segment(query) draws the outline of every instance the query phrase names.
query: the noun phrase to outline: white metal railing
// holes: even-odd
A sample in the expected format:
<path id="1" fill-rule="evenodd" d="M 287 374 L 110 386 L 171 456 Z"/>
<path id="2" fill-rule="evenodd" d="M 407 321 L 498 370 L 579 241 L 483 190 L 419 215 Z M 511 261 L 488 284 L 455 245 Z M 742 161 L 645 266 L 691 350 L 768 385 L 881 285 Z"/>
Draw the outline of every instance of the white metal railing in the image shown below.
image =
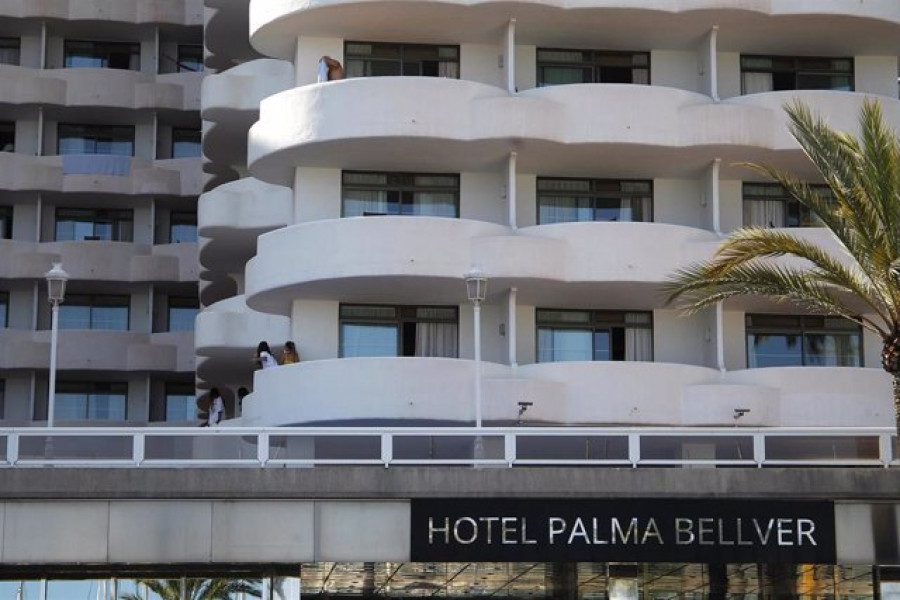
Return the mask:
<path id="1" fill-rule="evenodd" d="M 255 428 L 226 426 L 213 428 L 155 427 L 12 428 L 0 429 L 0 467 L 231 467 L 346 465 L 472 465 L 507 467 L 548 465 L 557 466 L 670 467 L 743 467 L 798 466 L 887 467 L 900 466 L 896 432 L 889 428 L 753 428 L 523 427 L 487 428 L 455 427 L 432 428 L 282 427 Z"/>

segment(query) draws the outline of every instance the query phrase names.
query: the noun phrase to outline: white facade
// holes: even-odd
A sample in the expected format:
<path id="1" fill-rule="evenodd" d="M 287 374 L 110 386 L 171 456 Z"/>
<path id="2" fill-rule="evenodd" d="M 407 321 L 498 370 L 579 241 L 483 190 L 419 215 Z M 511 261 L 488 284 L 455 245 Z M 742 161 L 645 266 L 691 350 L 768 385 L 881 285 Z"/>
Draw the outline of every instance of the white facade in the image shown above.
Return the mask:
<path id="1" fill-rule="evenodd" d="M 866 99 L 878 99 L 889 122 L 899 126 L 898 73 L 900 10 L 894 2 L 677 0 L 493 3 L 277 2 L 249 1 L 250 48 L 225 43 L 247 17 L 242 8 L 208 2 L 206 44 L 216 64 L 238 64 L 203 81 L 204 150 L 220 183 L 199 200 L 204 311 L 196 326 L 200 376 L 207 384 L 249 388 L 241 425 L 474 422 L 473 312 L 462 277 L 474 265 L 490 277 L 481 319 L 483 419 L 498 424 L 516 422 L 521 402 L 530 402 L 525 421 L 538 424 L 731 425 L 737 408 L 750 409 L 739 424 L 766 426 L 888 426 L 893 421 L 888 378 L 880 369 L 880 339 L 855 331 L 851 359 L 816 357 L 817 330 L 753 332 L 751 322 L 787 313 L 806 324 L 798 310 L 754 300 L 730 300 L 718 311 L 686 319 L 665 304 L 659 287 L 674 270 L 710 256 L 723 236 L 755 214 L 747 199 L 760 177 L 737 162 L 769 162 L 817 182 L 810 166 L 788 134 L 782 105 L 799 98 L 827 117 L 832 125 L 854 133 L 858 111 Z M 401 317 L 395 326 L 398 356 L 364 357 L 345 337 L 358 334 L 350 311 L 371 306 L 456 308 L 457 347 L 433 352 L 412 351 Z M 563 362 L 542 340 L 564 345 L 572 329 L 540 322 L 551 309 L 602 321 L 613 311 L 649 316 L 651 350 L 625 350 L 627 360 Z M 621 201 L 618 216 L 603 216 L 602 200 L 591 200 L 598 216 L 547 222 L 548 180 L 650 185 L 653 207 L 640 218 Z M 438 174 L 454 177 L 456 206 L 440 217 L 412 203 L 414 215 L 392 215 L 404 201 L 403 190 L 365 190 L 362 202 L 351 177 Z M 261 339 L 278 351 L 285 340 L 296 341 L 302 364 L 255 372 L 249 358 Z M 615 326 L 575 328 L 598 357 L 598 343 L 615 355 Z M 348 78 L 317 83 L 318 61 L 325 54 L 341 61 Z M 554 77 L 570 77 L 579 59 L 593 69 L 590 82 L 555 85 Z M 780 336 L 789 355 L 802 345 L 796 357 L 767 355 L 765 335 Z M 824 229 L 793 229 L 840 253 Z M 602 61 L 628 57 L 632 71 L 603 71 Z M 398 52 L 425 77 L 388 64 Z M 388 216 L 354 216 L 354 202 Z"/>
<path id="2" fill-rule="evenodd" d="M 163 2 L 65 0 L 39 3 L 13 0 L 0 6 L 0 267 L 0 421 L 4 426 L 41 425 L 46 420 L 50 337 L 50 309 L 43 275 L 57 258 L 71 277 L 62 310 L 57 380 L 56 423 L 76 425 L 143 424 L 178 420 L 178 404 L 193 403 L 195 376 L 192 318 L 198 307 L 196 221 L 197 199 L 205 184 L 199 149 L 203 8 L 201 0 L 167 0 Z"/>

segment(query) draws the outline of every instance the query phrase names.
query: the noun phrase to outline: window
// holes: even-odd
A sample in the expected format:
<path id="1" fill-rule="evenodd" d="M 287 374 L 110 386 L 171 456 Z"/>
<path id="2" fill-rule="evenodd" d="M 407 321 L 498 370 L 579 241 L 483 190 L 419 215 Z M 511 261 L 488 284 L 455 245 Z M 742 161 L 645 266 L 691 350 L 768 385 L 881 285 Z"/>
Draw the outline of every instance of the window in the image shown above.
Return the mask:
<path id="1" fill-rule="evenodd" d="M 62 155 L 71 154 L 108 154 L 126 156 L 133 156 L 134 150 L 134 128 L 129 126 L 75 125 L 61 123 L 58 127 L 58 154 Z"/>
<path id="2" fill-rule="evenodd" d="M 169 233 L 169 243 L 194 243 L 198 241 L 197 226 L 197 214 L 194 212 L 172 212 L 170 216 Z"/>
<path id="3" fill-rule="evenodd" d="M 15 152 L 15 123 L 11 122 L 0 122 L 0 152 Z"/>
<path id="4" fill-rule="evenodd" d="M 648 52 L 633 52 L 561 49 L 539 49 L 537 51 L 537 87 L 567 84 L 584 83 L 615 83 L 648 85 L 650 81 L 650 56 Z"/>
<path id="5" fill-rule="evenodd" d="M 340 357 L 402 356 L 435 357 L 454 358 L 458 357 L 458 307 L 425 306 L 346 305 L 340 305 Z"/>
<path id="6" fill-rule="evenodd" d="M 593 310 L 536 309 L 537 340 L 537 362 L 583 361 L 653 361 L 652 314 L 648 312 L 636 312 Z"/>
<path id="7" fill-rule="evenodd" d="M 190 384 L 185 384 L 167 383 L 165 386 L 165 421 L 170 422 L 177 422 L 196 421 L 197 417 L 197 407 L 194 386 Z"/>
<path id="8" fill-rule="evenodd" d="M 854 91 L 854 70 L 852 58 L 783 57 L 778 56 L 741 56 L 742 95 L 774 91 L 793 90 L 831 90 Z"/>
<path id="9" fill-rule="evenodd" d="M 746 320 L 748 367 L 815 366 L 848 366 L 853 367 L 861 365 L 861 329 L 859 325 L 840 317 L 748 314 Z"/>
<path id="10" fill-rule="evenodd" d="M 59 316 L 59 329 L 129 331 L 129 317 L 130 297 L 126 295 L 86 295 L 72 294 L 66 296 L 65 301 L 60 305 Z"/>
<path id="11" fill-rule="evenodd" d="M 386 215 L 408 215 L 458 218 L 459 213 L 459 176 L 454 174 L 421 174 L 344 171 L 342 175 L 342 213 L 343 217 Z"/>
<path id="12" fill-rule="evenodd" d="M 172 158 L 200 157 L 202 155 L 201 144 L 201 131 L 198 129 L 176 128 L 172 132 L 172 145 L 171 154 Z"/>
<path id="13" fill-rule="evenodd" d="M 125 421 L 127 412 L 127 383 L 73 382 L 59 381 L 57 385 L 56 393 L 55 416 L 57 420 L 98 420 Z"/>
<path id="14" fill-rule="evenodd" d="M 86 209 L 69 208 L 56 208 L 56 218 L 55 241 L 71 241 L 90 240 L 131 242 L 133 238 L 133 210 Z"/>
<path id="15" fill-rule="evenodd" d="M 9 296 L 8 292 L 0 292 L 0 327 L 4 328 L 8 327 L 9 305 Z"/>
<path id="16" fill-rule="evenodd" d="M 820 222 L 812 211 L 788 194 L 786 190 L 778 184 L 772 183 L 743 183 L 743 222 L 745 226 L 751 226 L 767 228 L 792 227 L 807 227 L 820 226 Z M 826 185 L 811 186 L 818 195 L 825 197 L 831 197 L 831 191 Z"/>
<path id="17" fill-rule="evenodd" d="M 11 239 L 12 235 L 12 230 L 13 208 L 9 206 L 0 206 L 0 239 Z"/>
<path id="18" fill-rule="evenodd" d="M 197 298 L 183 297 L 169 297 L 168 302 L 168 331 L 173 332 L 185 332 L 194 331 L 194 324 L 196 316 L 199 311 L 199 301 Z"/>
<path id="19" fill-rule="evenodd" d="M 637 181 L 559 178 L 538 178 L 537 182 L 538 224 L 592 221 L 648 222 L 652 220 L 652 202 L 653 190 L 651 181 Z"/>
<path id="20" fill-rule="evenodd" d="M 203 72 L 203 46 L 199 45 L 178 45 L 177 72 Z"/>
<path id="21" fill-rule="evenodd" d="M 140 70 L 140 44 L 128 42 L 86 41 L 66 40 L 64 44 L 64 67 L 69 68 L 104 68 L 130 70 L 136 71 Z"/>
<path id="22" fill-rule="evenodd" d="M 345 73 L 347 78 L 387 76 L 418 76 L 439 77 L 459 79 L 459 46 L 449 45 L 426 45 L 360 42 L 346 42 L 344 51 L 345 63 Z"/>
<path id="23" fill-rule="evenodd" d="M 4 37 L 0 37 L 0 64 L 19 65 L 20 63 L 20 38 Z"/>

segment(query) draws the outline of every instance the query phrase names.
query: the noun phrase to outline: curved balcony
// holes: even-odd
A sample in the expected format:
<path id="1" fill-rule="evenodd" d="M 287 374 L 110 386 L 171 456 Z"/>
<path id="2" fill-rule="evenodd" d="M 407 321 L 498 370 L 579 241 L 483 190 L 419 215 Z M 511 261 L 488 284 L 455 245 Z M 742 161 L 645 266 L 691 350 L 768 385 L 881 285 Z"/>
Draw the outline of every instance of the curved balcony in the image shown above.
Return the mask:
<path id="1" fill-rule="evenodd" d="M 40 243 L 4 240 L 0 242 L 0 277 L 10 279 L 34 279 L 43 280 L 49 264 L 55 259 L 63 257 L 65 268 L 72 279 L 91 281 L 164 282 L 197 281 L 197 245 L 188 243 L 154 246 L 135 244 L 129 242 L 87 241 L 49 242 Z"/>
<path id="2" fill-rule="evenodd" d="M 461 277 L 473 263 L 473 241 L 480 237 L 510 234 L 507 227 L 478 221 L 429 217 L 398 217 L 384 216 L 337 219 L 298 224 L 265 234 L 259 237 L 256 256 L 246 267 L 246 287 L 249 307 L 265 312 L 288 315 L 292 300 L 300 298 L 339 297 L 347 301 L 403 302 L 414 296 L 422 302 L 466 302 Z M 372 285 L 373 277 L 381 281 L 374 299 Z M 309 260 L 284 260 L 290 256 L 311 258 Z"/>
<path id="3" fill-rule="evenodd" d="M 484 170 L 485 165 L 496 164 L 514 150 L 522 172 L 592 173 L 599 160 L 612 172 L 630 173 L 639 165 L 660 177 L 694 177 L 717 156 L 727 165 L 738 160 L 771 160 L 774 153 L 800 164 L 803 154 L 786 132 L 782 104 L 791 96 L 779 93 L 735 98 L 719 103 L 701 94 L 666 87 L 613 84 L 564 85 L 533 89 L 512 95 L 500 88 L 472 81 L 417 77 L 384 77 L 343 80 L 297 87 L 262 100 L 259 121 L 250 128 L 248 158 L 253 176 L 276 184 L 292 185 L 295 165 L 401 170 L 442 171 Z M 797 93 L 814 107 L 833 107 L 852 121 L 866 96 L 860 93 L 821 92 Z M 889 118 L 900 120 L 900 100 L 884 99 Z M 393 152 L 381 151 L 387 142 Z M 358 104 L 361 97 L 367 98 L 363 108 Z"/>
<path id="4" fill-rule="evenodd" d="M 200 168 L 202 158 L 186 158 L 159 160 L 155 161 L 124 156 L 98 155 L 33 156 L 2 151 L 0 155 L 0 190 L 20 191 L 80 192 L 98 194 L 196 196 L 201 192 L 205 177 Z"/>
<path id="5" fill-rule="evenodd" d="M 91 68 L 42 70 L 3 65 L 0 69 L 0 73 L 10 84 L 0 88 L 0 104 L 18 105 L 35 104 L 69 107 L 97 107 L 134 110 L 147 109 L 163 109 L 183 111 L 200 109 L 200 83 L 203 77 L 203 73 L 187 73 L 152 75 L 130 70 Z"/>
<path id="6" fill-rule="evenodd" d="M 58 369 L 63 370 L 89 370 L 173 372 L 190 372 L 194 370 L 193 341 L 191 333 L 148 334 L 126 331 L 74 330 L 60 330 L 58 341 Z M 0 329 L 0 361 L 6 369 L 44 370 L 49 368 L 50 347 L 50 330 L 35 331 Z M 85 352 L 85 348 L 91 348 L 90 352 Z"/>
<path id="7" fill-rule="evenodd" d="M 270 59 L 260 59 L 239 65 L 221 73 L 207 76 L 203 82 L 203 100 L 201 112 L 202 118 L 209 123 L 204 133 L 203 146 L 204 154 L 214 161 L 229 164 L 240 164 L 246 162 L 247 150 L 247 133 L 254 122 L 258 119 L 260 102 L 267 97 L 292 87 L 294 78 L 293 68 L 290 62 Z"/>
<path id="8" fill-rule="evenodd" d="M 198 315 L 195 326 L 195 341 L 196 351 L 199 356 L 208 357 L 198 368 L 198 376 L 207 381 L 220 385 L 239 383 L 243 384 L 251 379 L 254 368 L 251 358 L 259 341 L 268 340 L 274 348 L 290 338 L 290 322 L 288 318 L 256 312 L 247 307 L 244 296 L 235 296 L 209 306 Z"/>
<path id="9" fill-rule="evenodd" d="M 136 24 L 147 23 L 164 23 L 178 25 L 203 25 L 203 0 L 157 0 L 149 3 L 144 0 L 115 0 L 111 2 L 85 2 L 81 0 L 54 0 L 38 2 L 31 0 L 5 0 L 0 9 L 0 16 L 19 18 L 32 18 L 74 20 L 95 20 Z"/>
<path id="10" fill-rule="evenodd" d="M 293 197 L 290 189 L 265 183 L 253 178 L 247 178 L 222 185 L 200 197 L 198 207 L 199 235 L 209 239 L 203 246 L 200 253 L 200 262 L 207 269 L 225 271 L 233 269 L 235 265 L 242 265 L 256 253 L 256 243 L 259 235 L 288 225 L 293 222 Z"/>
<path id="11" fill-rule="evenodd" d="M 519 401 L 530 401 L 523 425 L 735 425 L 734 408 L 752 409 L 741 419 L 740 426 L 823 427 L 827 426 L 880 427 L 892 424 L 891 396 L 888 376 L 873 369 L 855 369 L 849 377 L 847 370 L 815 367 L 747 370 L 720 374 L 716 370 L 699 366 L 646 362 L 567 362 L 522 365 L 515 369 L 495 363 L 483 363 L 483 420 L 486 425 L 508 425 L 519 421 Z M 260 426 L 281 425 L 468 425 L 474 421 L 475 362 L 453 358 L 339 358 L 306 362 L 255 372 L 253 395 L 245 400 L 242 425 Z"/>
<path id="12" fill-rule="evenodd" d="M 882 52 L 896 47 L 900 10 L 892 3 L 787 2 L 782 0 L 748 0 L 737 5 L 731 0 L 681 0 L 674 2 L 659 0 L 523 0 L 512 3 L 495 0 L 451 0 L 440 3 L 408 3 L 399 14 L 395 3 L 385 0 L 287 0 L 275 3 L 264 0 L 252 0 L 250 6 L 250 32 L 253 46 L 266 55 L 287 59 L 292 58 L 297 37 L 307 35 L 341 37 L 342 32 L 352 31 L 357 39 L 371 39 L 375 22 L 385 39 L 414 39 L 424 43 L 448 42 L 445 23 L 453 23 L 456 31 L 467 31 L 467 40 L 497 43 L 498 32 L 514 16 L 523 42 L 541 45 L 553 42 L 552 32 L 565 31 L 568 39 L 595 39 L 600 34 L 610 47 L 639 47 L 645 38 L 659 38 L 659 32 L 666 31 L 667 48 L 692 48 L 713 23 L 720 26 L 720 39 L 735 39 L 741 45 L 762 47 L 770 40 L 791 39 L 796 47 L 821 47 L 831 36 L 840 36 L 853 44 L 850 48 L 871 48 L 873 39 L 881 41 L 875 47 Z"/>

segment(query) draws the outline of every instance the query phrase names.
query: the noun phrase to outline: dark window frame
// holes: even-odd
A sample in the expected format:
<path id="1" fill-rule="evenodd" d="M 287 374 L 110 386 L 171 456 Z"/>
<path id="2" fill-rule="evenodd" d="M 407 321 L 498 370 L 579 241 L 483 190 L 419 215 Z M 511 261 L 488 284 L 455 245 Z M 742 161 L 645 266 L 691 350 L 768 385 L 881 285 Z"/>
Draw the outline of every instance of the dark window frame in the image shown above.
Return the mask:
<path id="1" fill-rule="evenodd" d="M 0 36 L 0 59 L 4 56 L 4 51 L 8 51 L 15 54 L 15 61 L 8 61 L 0 60 L 0 64 L 6 64 L 18 66 L 21 65 L 21 37 Z"/>
<path id="2" fill-rule="evenodd" d="M 747 95 L 744 73 L 773 73 L 773 91 L 810 90 L 855 91 L 855 62 L 854 57 L 834 57 L 742 54 L 740 57 L 741 95 Z M 849 90 L 832 87 L 809 87 L 800 85 L 800 78 L 807 76 L 849 77 Z M 849 61 L 849 70 L 841 70 L 833 67 L 821 69 L 810 66 L 816 61 Z M 793 77 L 793 87 L 776 87 L 774 83 L 774 76 L 779 74 L 785 77 Z M 754 60 L 768 60 L 774 63 L 772 67 L 745 66 L 746 62 Z"/>
<path id="3" fill-rule="evenodd" d="M 535 312 L 535 363 L 558 362 L 559 361 L 541 361 L 539 338 L 541 329 L 590 331 L 592 339 L 592 362 L 599 360 L 593 357 L 593 351 L 596 343 L 593 338 L 600 332 L 608 332 L 612 343 L 613 329 L 621 329 L 623 336 L 626 329 L 641 329 L 650 331 L 650 356 L 648 361 L 655 361 L 654 321 L 652 311 L 632 310 L 578 309 L 562 309 L 542 307 L 536 307 Z M 586 314 L 587 318 L 581 322 L 573 321 L 552 320 L 546 317 L 551 313 L 570 314 Z M 647 317 L 647 322 L 633 323 L 625 322 L 628 314 L 639 314 Z M 613 348 L 610 348 L 610 362 L 625 362 L 625 358 L 613 358 Z"/>
<path id="4" fill-rule="evenodd" d="M 203 65 L 204 55 L 202 44 L 178 44 L 177 49 L 177 54 L 176 69 L 178 73 L 193 72 L 202 72 L 204 69 Z M 192 64 L 197 64 L 199 68 L 193 68 Z M 189 53 L 193 56 L 188 57 Z"/>
<path id="5" fill-rule="evenodd" d="M 56 390 L 58 395 L 71 394 L 81 394 L 85 396 L 84 412 L 84 416 L 75 420 L 88 420 L 92 421 L 111 420 L 113 419 L 93 419 L 89 418 L 91 405 L 92 397 L 104 395 L 114 395 L 123 397 L 122 414 L 123 412 L 123 420 L 128 420 L 128 382 L 100 382 L 70 381 L 62 380 L 57 382 Z"/>
<path id="6" fill-rule="evenodd" d="M 422 173 L 346 170 L 341 175 L 341 217 L 346 218 L 350 216 L 424 216 L 404 211 L 404 207 L 413 207 L 417 204 L 415 194 L 431 192 L 436 193 L 452 194 L 454 199 L 454 216 L 440 218 L 459 218 L 460 212 L 460 175 L 456 173 Z M 364 213 L 360 215 L 348 215 L 346 208 L 347 196 L 346 192 L 351 190 L 362 191 L 378 191 L 388 193 L 388 206 L 397 206 L 399 212 L 375 213 Z M 415 179 L 419 177 L 433 177 L 452 178 L 456 183 L 452 186 L 437 186 L 417 185 Z M 348 176 L 355 175 L 385 176 L 386 180 L 384 184 L 371 184 L 347 183 Z M 396 201 L 391 200 L 392 193 L 396 197 Z"/>
<path id="7" fill-rule="evenodd" d="M 63 60 L 64 68 L 102 68 L 140 72 L 141 68 L 141 44 L 137 42 L 106 40 L 74 39 L 65 39 L 63 46 Z M 71 63 L 75 56 L 83 56 L 88 58 L 103 61 L 102 66 L 80 67 Z M 90 51 L 80 55 L 74 54 L 76 46 L 81 46 Z M 128 66 L 112 66 L 110 64 L 118 65 L 123 56 L 128 56 Z M 131 67 L 131 60 L 133 56 L 137 56 L 136 67 Z M 126 47 L 129 52 L 122 52 Z"/>
<path id="8" fill-rule="evenodd" d="M 134 156 L 135 148 L 135 126 L 127 125 L 109 125 L 66 123 L 57 123 L 57 154 L 61 155 L 61 143 L 64 138 L 80 139 L 90 141 L 95 145 L 102 142 L 112 143 L 121 142 L 130 142 L 131 148 L 130 154 L 120 156 Z M 110 154 L 120 155 L 113 153 L 88 152 L 87 154 L 105 155 Z M 66 129 L 73 130 L 71 134 L 63 135 Z M 75 130 L 80 129 L 84 132 L 79 135 Z"/>
<path id="9" fill-rule="evenodd" d="M 750 226 L 745 217 L 747 202 L 781 202 L 783 205 L 784 225 L 774 225 L 770 222 L 766 227 L 775 228 L 804 228 L 821 226 L 817 221 L 815 213 L 794 198 L 779 183 L 765 182 L 742 182 L 742 217 L 744 226 Z M 812 190 L 823 196 L 831 196 L 832 192 L 828 186 L 823 184 L 809 185 Z M 755 192 L 751 188 L 765 189 L 780 192 L 770 194 Z"/>
<path id="10" fill-rule="evenodd" d="M 181 127 L 176 127 L 172 129 L 172 135 L 170 151 L 171 158 L 193 158 L 202 157 L 202 134 L 201 129 Z M 196 144 L 197 154 L 192 154 L 180 156 L 176 156 L 176 143 L 188 142 L 192 144 Z"/>
<path id="11" fill-rule="evenodd" d="M 61 309 L 72 307 L 89 308 L 89 326 L 87 330 L 96 331 L 131 331 L 131 323 L 130 319 L 131 311 L 131 296 L 126 294 L 67 294 L 63 303 L 60 305 Z M 95 309 L 102 308 L 125 308 L 125 329 L 108 329 L 95 327 Z"/>
<path id="12" fill-rule="evenodd" d="M 0 152 L 15 152 L 16 132 L 16 125 L 14 121 L 2 121 L 0 124 Z"/>
<path id="13" fill-rule="evenodd" d="M 460 46 L 451 44 L 419 44 L 361 41 L 344 41 L 344 70 L 347 77 L 408 76 L 440 77 L 441 64 L 455 64 L 455 76 L 444 76 L 444 78 L 459 79 L 460 73 Z M 397 73 L 372 74 L 374 63 L 388 63 L 397 65 Z M 363 63 L 362 75 L 355 76 L 351 74 L 354 70 L 353 61 L 359 61 Z M 370 53 L 355 52 L 353 47 L 372 46 Z M 423 74 L 427 62 L 429 72 L 433 62 L 439 73 Z M 436 56 L 430 57 L 423 56 L 433 50 Z M 451 53 L 455 56 L 441 56 L 441 52 Z M 413 72 L 414 64 L 418 72 Z"/>
<path id="14" fill-rule="evenodd" d="M 636 179 L 610 179 L 567 177 L 551 177 L 543 176 L 536 179 L 536 207 L 535 222 L 539 225 L 550 223 L 542 223 L 541 215 L 542 197 L 555 196 L 555 197 L 590 198 L 592 212 L 596 215 L 599 209 L 597 204 L 598 200 L 606 199 L 643 198 L 649 195 L 650 200 L 648 214 L 644 216 L 641 208 L 641 219 L 625 221 L 594 219 L 587 221 L 557 221 L 553 223 L 570 222 L 653 222 L 654 202 L 654 185 L 653 180 Z M 590 191 L 571 191 L 541 190 L 541 183 L 549 181 L 580 181 L 589 183 Z M 622 184 L 646 184 L 650 187 L 648 193 L 640 192 L 629 193 L 621 191 Z M 602 189 L 607 185 L 618 184 L 620 188 L 619 192 Z"/>
<path id="15" fill-rule="evenodd" d="M 339 357 L 344 359 L 344 325 L 349 324 L 396 325 L 397 329 L 397 345 L 395 357 L 411 357 L 416 355 L 407 353 L 404 349 L 405 337 L 404 326 L 420 323 L 442 323 L 455 325 L 457 338 L 456 344 L 458 356 L 450 358 L 458 358 L 459 344 L 459 307 L 451 305 L 405 305 L 354 303 L 340 303 L 338 324 L 339 334 Z M 445 310 L 452 311 L 454 316 L 445 318 L 431 317 L 421 317 L 417 315 L 418 309 Z M 368 309 L 382 311 L 393 310 L 393 316 L 384 316 L 370 315 L 366 316 L 354 315 L 345 315 L 353 309 Z"/>
<path id="16" fill-rule="evenodd" d="M 0 205 L 0 240 L 5 239 L 12 239 L 13 226 L 14 210 L 12 206 Z"/>
<path id="17" fill-rule="evenodd" d="M 807 335 L 816 334 L 820 335 L 839 334 L 855 334 L 859 353 L 856 359 L 861 368 L 864 364 L 864 343 L 862 327 L 846 319 L 830 315 L 767 314 L 763 313 L 746 313 L 745 318 L 745 347 L 747 368 L 766 368 L 764 367 L 751 367 L 751 353 L 750 339 L 751 335 L 765 335 L 782 336 L 797 335 L 800 339 L 801 364 L 791 366 L 815 367 L 820 365 L 810 364 L 807 354 Z M 825 326 L 826 321 L 842 323 L 842 326 Z M 786 322 L 790 319 L 795 319 L 798 325 L 791 325 Z M 754 319 L 761 320 L 763 324 L 753 325 Z M 824 324 L 818 327 L 814 321 L 820 321 Z"/>
<path id="18" fill-rule="evenodd" d="M 134 219 L 134 209 L 112 209 L 65 207 L 56 207 L 54 225 L 54 241 L 112 241 L 129 243 L 133 241 Z M 72 239 L 60 239 L 59 232 L 60 222 L 71 221 L 85 223 L 91 223 L 95 233 L 98 224 L 108 224 L 113 232 L 111 238 L 107 240 L 96 234 L 89 236 L 84 240 Z M 128 239 L 121 239 L 122 228 L 125 223 L 130 223 L 130 227 L 127 231 L 131 233 Z M 77 218 L 83 215 L 84 218 Z"/>
<path id="19" fill-rule="evenodd" d="M 547 87 L 560 84 L 547 83 L 544 73 L 544 69 L 557 67 L 579 69 L 585 74 L 590 72 L 589 81 L 583 81 L 579 83 L 593 84 L 614 83 L 637 85 L 651 85 L 651 55 L 649 51 L 629 51 L 562 48 L 537 48 L 535 61 L 536 67 L 536 87 Z M 632 62 L 632 81 L 628 82 L 612 81 L 603 78 L 603 69 L 616 68 L 625 68 L 624 65 L 612 65 L 613 59 L 619 59 L 631 56 Z M 541 52 L 548 52 L 582 53 L 584 60 L 580 62 L 575 62 L 556 60 L 546 60 L 541 58 Z M 646 83 L 634 82 L 634 74 L 636 70 L 646 71 Z"/>

